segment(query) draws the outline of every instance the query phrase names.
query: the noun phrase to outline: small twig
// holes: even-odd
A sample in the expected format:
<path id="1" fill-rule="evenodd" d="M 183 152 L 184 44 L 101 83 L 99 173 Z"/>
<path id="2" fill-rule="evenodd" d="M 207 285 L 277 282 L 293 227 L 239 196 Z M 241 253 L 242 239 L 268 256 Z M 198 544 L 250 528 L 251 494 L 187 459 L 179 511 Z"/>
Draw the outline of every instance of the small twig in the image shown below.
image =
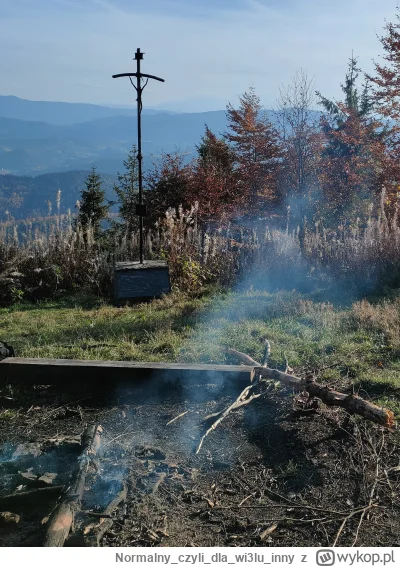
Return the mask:
<path id="1" fill-rule="evenodd" d="M 321 507 L 296 504 L 292 504 L 290 508 L 297 509 L 302 509 L 306 510 L 322 512 L 328 514 L 334 514 L 340 516 L 346 515 L 349 518 L 349 514 L 353 515 L 364 511 L 366 507 L 344 510 L 343 511 L 328 509 Z M 213 510 L 227 510 L 229 509 L 234 510 L 239 508 L 244 509 L 263 509 L 267 510 L 271 508 L 289 508 L 286 504 L 269 503 L 262 505 L 251 505 L 241 506 L 237 505 L 227 506 L 215 506 Z M 370 506 L 373 507 L 377 507 L 377 503 Z"/>
<path id="2" fill-rule="evenodd" d="M 110 518 L 112 517 L 111 514 L 95 512 L 91 511 L 87 511 L 83 510 L 82 512 L 81 510 L 81 514 L 88 516 L 100 518 Z"/>
<path id="3" fill-rule="evenodd" d="M 174 418 L 172 419 L 166 424 L 167 426 L 171 424 L 188 413 L 189 413 L 189 410 L 186 411 L 181 413 Z"/>
<path id="4" fill-rule="evenodd" d="M 154 495 L 157 491 L 162 482 L 165 480 L 166 474 L 167 473 L 163 472 L 161 473 L 160 473 L 158 478 L 156 482 L 153 487 L 152 491 L 152 495 Z"/>
<path id="5" fill-rule="evenodd" d="M 262 364 L 263 367 L 267 367 L 269 358 L 271 353 L 271 349 L 269 341 L 266 338 L 265 343 L 264 351 L 263 355 Z"/>
<path id="6" fill-rule="evenodd" d="M 335 539 L 331 547 L 335 547 L 346 524 L 349 519 L 355 515 L 356 515 L 361 512 L 362 512 L 362 517 L 364 516 L 367 511 L 373 507 L 377 507 L 377 504 L 369 504 L 369 505 L 363 508 L 358 510 L 354 510 L 345 517 L 338 531 Z"/>
<path id="7" fill-rule="evenodd" d="M 379 456 L 376 452 L 374 445 L 370 443 L 375 453 L 376 459 L 376 463 L 374 483 L 373 484 L 370 493 L 369 504 L 371 508 L 374 495 L 378 481 L 379 473 Z M 360 518 L 357 528 L 355 538 L 353 542 L 352 547 L 354 547 L 357 541 L 360 529 L 364 519 L 367 509 L 363 511 L 363 512 Z M 382 435 L 382 442 L 381 447 L 379 453 L 380 454 L 382 450 L 384 442 L 384 438 Z"/>
<path id="8" fill-rule="evenodd" d="M 203 436 L 202 436 L 195 454 L 198 454 L 202 446 L 205 439 L 210 433 L 216 429 L 216 428 L 230 412 L 243 406 L 249 403 L 262 395 L 264 393 L 249 395 L 254 388 L 260 384 L 256 383 L 248 386 L 241 392 L 236 400 L 226 409 L 222 412 L 218 418 L 214 422 L 207 430 Z"/>
<path id="9" fill-rule="evenodd" d="M 258 493 L 255 493 L 251 494 L 246 497 L 239 503 L 238 507 L 241 507 L 244 503 L 245 502 L 251 498 L 252 497 L 256 495 Z"/>
<path id="10" fill-rule="evenodd" d="M 131 431 L 128 431 L 132 429 L 132 425 L 128 425 L 124 432 L 109 440 L 105 443 L 102 444 L 103 448 L 113 443 L 120 438 L 125 436 L 131 433 Z"/>

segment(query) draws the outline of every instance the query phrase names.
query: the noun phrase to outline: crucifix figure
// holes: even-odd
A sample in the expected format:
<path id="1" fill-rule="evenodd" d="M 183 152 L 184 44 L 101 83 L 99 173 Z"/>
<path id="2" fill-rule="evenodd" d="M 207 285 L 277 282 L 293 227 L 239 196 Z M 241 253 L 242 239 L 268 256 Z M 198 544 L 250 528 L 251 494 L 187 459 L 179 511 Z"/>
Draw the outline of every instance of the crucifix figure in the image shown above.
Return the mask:
<path id="1" fill-rule="evenodd" d="M 139 233 L 139 250 L 140 264 L 143 264 L 144 258 L 143 218 L 146 214 L 146 206 L 143 202 L 142 175 L 141 133 L 141 122 L 142 100 L 142 92 L 147 84 L 149 79 L 154 79 L 165 83 L 164 79 L 148 74 L 141 73 L 140 68 L 140 62 L 143 58 L 144 53 L 138 48 L 135 54 L 135 59 L 137 62 L 137 69 L 136 73 L 125 73 L 113 75 L 112 78 L 129 77 L 131 83 L 137 93 L 137 130 L 138 154 L 137 153 L 138 164 L 139 203 L 136 207 L 136 213 L 139 217 L 140 226 Z M 146 78 L 146 81 L 142 87 L 141 80 L 142 78 Z M 132 80 L 132 77 L 136 77 L 136 86 Z"/>

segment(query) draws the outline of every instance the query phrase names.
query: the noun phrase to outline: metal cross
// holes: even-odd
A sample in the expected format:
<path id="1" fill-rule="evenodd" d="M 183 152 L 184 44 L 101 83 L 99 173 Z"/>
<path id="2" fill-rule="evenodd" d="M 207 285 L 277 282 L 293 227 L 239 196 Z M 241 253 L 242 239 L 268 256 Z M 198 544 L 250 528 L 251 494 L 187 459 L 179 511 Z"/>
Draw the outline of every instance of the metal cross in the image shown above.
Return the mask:
<path id="1" fill-rule="evenodd" d="M 143 58 L 144 53 L 138 47 L 134 58 L 137 62 L 137 73 L 125 73 L 113 75 L 112 78 L 129 77 L 131 83 L 137 93 L 137 127 L 138 149 L 137 160 L 138 158 L 138 172 L 139 194 L 139 203 L 136 208 L 136 214 L 139 216 L 140 226 L 139 236 L 140 234 L 139 249 L 140 263 L 144 264 L 144 257 L 143 218 L 146 214 L 146 207 L 143 202 L 142 175 L 141 133 L 141 122 L 142 100 L 142 92 L 147 84 L 149 79 L 154 79 L 164 83 L 164 79 L 152 75 L 141 73 L 140 70 L 140 62 Z M 145 83 L 142 87 L 141 82 L 142 77 L 147 79 Z M 136 77 L 136 87 L 132 80 L 132 77 Z"/>

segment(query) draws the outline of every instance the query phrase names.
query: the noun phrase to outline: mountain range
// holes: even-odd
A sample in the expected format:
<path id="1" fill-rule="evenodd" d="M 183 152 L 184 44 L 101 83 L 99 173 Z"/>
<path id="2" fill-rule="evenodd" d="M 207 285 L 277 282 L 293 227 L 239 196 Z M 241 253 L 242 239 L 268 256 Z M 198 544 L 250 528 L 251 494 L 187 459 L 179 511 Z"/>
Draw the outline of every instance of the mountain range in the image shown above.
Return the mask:
<path id="1" fill-rule="evenodd" d="M 111 108 L 85 104 L 24 101 L 15 97 L 0 97 L 0 174 L 29 175 L 76 170 L 87 170 L 93 165 L 102 173 L 116 174 L 123 167 L 122 163 L 136 139 L 136 114 L 134 110 Z M 158 156 L 162 151 L 169 152 L 176 150 L 190 154 L 194 152 L 207 124 L 215 133 L 222 133 L 226 128 L 225 110 L 200 113 L 174 113 L 167 111 L 142 110 L 142 149 L 145 165 L 151 164 L 151 155 Z"/>
<path id="2" fill-rule="evenodd" d="M 108 198 L 112 200 L 114 196 L 112 188 L 117 172 L 123 172 L 123 163 L 137 138 L 137 118 L 135 109 L 109 107 L 89 104 L 39 101 L 31 101 L 12 96 L 0 96 L 0 220 L 7 218 L 6 210 L 15 218 L 47 214 L 47 201 L 54 201 L 59 188 L 62 192 L 62 210 L 73 209 L 83 187 L 88 170 L 94 165 L 103 178 Z M 215 134 L 220 135 L 227 129 L 225 110 L 191 113 L 182 113 L 144 108 L 142 114 L 142 150 L 144 171 L 159 160 L 162 152 L 170 153 L 176 151 L 183 153 L 186 161 L 194 155 L 207 125 Z M 269 120 L 276 125 L 276 114 L 272 111 L 267 111 Z"/>
<path id="3" fill-rule="evenodd" d="M 19 176 L 7 174 L 0 175 L 0 223 L 12 218 L 18 220 L 29 218 L 45 217 L 51 213 L 57 213 L 57 192 L 61 190 L 60 207 L 60 213 L 66 213 L 69 208 L 72 213 L 76 212 L 75 204 L 81 197 L 81 191 L 84 187 L 88 171 L 70 171 L 72 172 L 53 173 L 34 176 Z M 102 187 L 105 191 L 106 200 L 113 201 L 116 197 L 113 187 L 117 180 L 116 176 L 102 173 L 101 177 L 103 182 Z"/>

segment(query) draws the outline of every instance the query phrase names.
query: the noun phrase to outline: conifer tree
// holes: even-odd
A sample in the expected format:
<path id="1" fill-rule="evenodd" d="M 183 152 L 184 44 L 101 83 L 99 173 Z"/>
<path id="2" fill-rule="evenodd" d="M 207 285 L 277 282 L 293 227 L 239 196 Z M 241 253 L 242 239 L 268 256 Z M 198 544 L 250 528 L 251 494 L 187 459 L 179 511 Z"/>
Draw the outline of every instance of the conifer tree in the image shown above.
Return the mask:
<path id="1" fill-rule="evenodd" d="M 181 205 L 184 209 L 190 208 L 193 203 L 188 202 L 188 190 L 190 183 L 190 166 L 184 164 L 184 156 L 175 151 L 174 153 L 162 153 L 161 159 L 157 162 L 153 163 L 153 167 L 145 176 L 146 185 L 145 196 L 145 200 L 148 206 L 148 215 L 146 218 L 146 224 L 150 225 L 165 215 L 166 211 L 170 208 L 178 210 Z"/>
<path id="2" fill-rule="evenodd" d="M 226 141 L 218 138 L 207 126 L 200 144 L 196 147 L 199 158 L 192 160 L 190 180 L 188 191 L 188 199 L 193 203 L 197 201 L 199 206 L 198 211 L 200 220 L 227 220 L 241 213 L 243 198 L 238 172 L 235 166 L 235 153 Z"/>
<path id="3" fill-rule="evenodd" d="M 226 112 L 229 130 L 223 135 L 227 141 L 231 143 L 236 155 L 237 163 L 243 182 L 243 190 L 245 194 L 249 213 L 258 211 L 269 202 L 276 201 L 278 194 L 277 175 L 279 168 L 279 159 L 281 155 L 281 148 L 279 142 L 279 134 L 269 121 L 266 115 L 262 110 L 260 99 L 256 94 L 254 88 L 251 88 L 239 98 L 240 102 L 239 108 L 235 109 L 232 105 L 228 104 Z"/>
<path id="4" fill-rule="evenodd" d="M 357 80 L 360 70 L 357 66 L 357 60 L 353 55 L 350 59 L 345 81 L 341 86 L 344 94 L 344 101 L 340 102 L 331 101 L 317 92 L 321 104 L 328 113 L 321 120 L 322 130 L 325 136 L 324 147 L 321 158 L 320 179 L 327 203 L 336 216 L 341 217 L 352 209 L 370 201 L 381 188 L 384 177 L 382 164 L 385 158 L 385 141 L 386 131 L 373 114 L 373 103 L 370 95 L 368 82 L 365 82 L 361 92 L 357 89 Z"/>
<path id="5" fill-rule="evenodd" d="M 235 155 L 229 145 L 224 139 L 220 139 L 211 131 L 207 125 L 205 127 L 205 132 L 201 139 L 201 143 L 196 147 L 198 154 L 198 158 L 202 165 L 212 164 L 227 172 L 231 172 L 234 169 Z"/>
<path id="6" fill-rule="evenodd" d="M 138 226 L 138 218 L 136 214 L 136 205 L 138 201 L 138 173 L 137 150 L 135 144 L 129 153 L 127 159 L 123 162 L 126 172 L 117 174 L 118 184 L 113 186 L 118 198 L 120 223 L 114 225 L 117 229 L 122 229 L 130 235 Z"/>
<path id="7" fill-rule="evenodd" d="M 388 21 L 385 26 L 386 35 L 379 37 L 384 50 L 383 60 L 386 62 L 382 64 L 375 63 L 375 76 L 367 75 L 368 80 L 372 82 L 374 93 L 374 99 L 381 114 L 396 120 L 400 119 L 400 7 L 397 7 L 396 20 L 394 23 Z"/>
<path id="8" fill-rule="evenodd" d="M 86 231 L 89 227 L 93 229 L 94 238 L 97 239 L 101 234 L 101 221 L 107 217 L 109 205 L 105 203 L 105 192 L 102 188 L 102 179 L 97 173 L 95 167 L 93 166 L 91 171 L 88 175 L 85 182 L 86 187 L 81 194 L 79 213 L 77 219 L 77 225 L 82 227 Z"/>

